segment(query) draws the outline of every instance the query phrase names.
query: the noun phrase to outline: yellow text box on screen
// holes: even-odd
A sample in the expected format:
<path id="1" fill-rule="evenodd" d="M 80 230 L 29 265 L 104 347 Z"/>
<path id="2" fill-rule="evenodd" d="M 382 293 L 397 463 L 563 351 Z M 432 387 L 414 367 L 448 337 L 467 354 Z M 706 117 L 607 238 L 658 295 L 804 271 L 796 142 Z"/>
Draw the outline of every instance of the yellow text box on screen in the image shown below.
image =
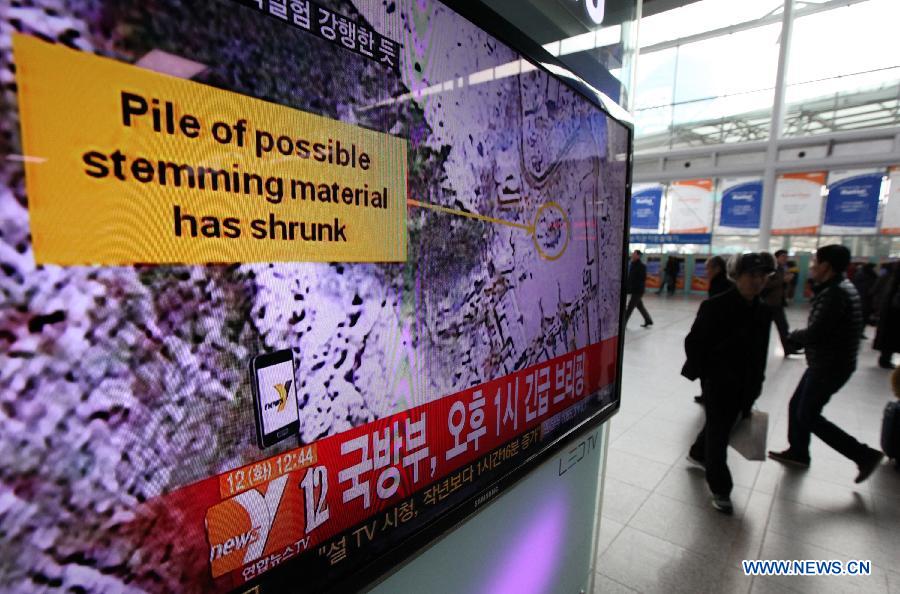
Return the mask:
<path id="1" fill-rule="evenodd" d="M 36 262 L 64 265 L 125 265 L 139 263 L 192 263 L 293 261 L 397 262 L 406 260 L 406 140 L 268 102 L 44 42 L 30 36 L 16 34 L 14 44 L 29 211 Z M 338 160 L 337 142 L 346 152 L 355 149 L 356 167 L 316 161 L 315 156 L 327 157 L 330 140 L 334 159 Z M 306 140 L 307 159 L 298 155 L 298 140 Z M 278 151 L 279 136 L 285 149 L 291 143 L 290 156 Z M 325 146 L 318 153 L 312 149 L 317 142 Z M 154 108 L 160 113 L 155 125 Z"/>

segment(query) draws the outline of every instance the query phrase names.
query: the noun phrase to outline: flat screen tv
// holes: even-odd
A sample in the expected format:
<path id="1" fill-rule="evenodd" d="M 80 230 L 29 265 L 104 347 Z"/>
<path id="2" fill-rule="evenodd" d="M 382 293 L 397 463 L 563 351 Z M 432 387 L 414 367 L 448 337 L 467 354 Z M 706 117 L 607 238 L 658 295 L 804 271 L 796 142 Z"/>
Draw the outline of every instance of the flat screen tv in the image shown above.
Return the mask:
<path id="1" fill-rule="evenodd" d="M 0 168 L 0 591 L 113 592 L 344 591 L 368 584 L 497 497 L 574 435 L 614 414 L 620 397 L 622 291 L 632 143 L 630 125 L 603 98 L 483 7 L 432 0 L 68 1 L 12 2 L 4 10 Z"/>

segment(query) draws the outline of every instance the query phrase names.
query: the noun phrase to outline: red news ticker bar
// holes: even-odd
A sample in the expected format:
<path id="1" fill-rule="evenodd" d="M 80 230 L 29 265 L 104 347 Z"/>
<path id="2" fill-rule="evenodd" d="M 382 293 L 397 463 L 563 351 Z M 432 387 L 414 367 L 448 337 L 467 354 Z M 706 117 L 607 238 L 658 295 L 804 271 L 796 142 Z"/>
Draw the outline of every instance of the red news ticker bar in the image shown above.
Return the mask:
<path id="1" fill-rule="evenodd" d="M 395 504 L 525 432 L 614 381 L 618 339 L 614 337 L 554 359 L 321 440 L 187 486 L 161 498 L 179 506 L 184 521 L 194 524 L 184 531 L 185 537 L 205 532 L 205 541 L 191 548 L 208 556 L 216 588 L 231 589 L 295 555 L 312 552 L 316 545 Z M 327 519 L 311 518 L 308 514 L 327 510 Z M 260 529 L 254 522 L 265 524 L 261 517 L 271 520 L 268 530 Z M 307 532 L 306 525 L 310 519 L 320 522 Z M 256 564 L 260 567 L 249 575 L 246 570 Z M 272 506 L 268 516 L 258 508 Z M 354 469 L 365 469 L 353 480 Z M 307 472 L 320 472 L 320 477 L 307 476 Z M 322 483 L 328 484 L 323 498 Z M 579 382 L 578 368 L 583 372 Z"/>

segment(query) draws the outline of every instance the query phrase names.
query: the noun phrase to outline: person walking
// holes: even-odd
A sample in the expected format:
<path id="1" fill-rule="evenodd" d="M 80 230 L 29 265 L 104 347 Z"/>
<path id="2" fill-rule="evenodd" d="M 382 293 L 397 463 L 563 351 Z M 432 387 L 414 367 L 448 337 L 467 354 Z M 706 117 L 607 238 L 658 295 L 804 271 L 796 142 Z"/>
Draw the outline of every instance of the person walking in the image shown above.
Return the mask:
<path id="1" fill-rule="evenodd" d="M 626 309 L 625 320 L 625 325 L 627 325 L 629 319 L 635 308 L 637 308 L 643 317 L 644 321 L 643 327 L 648 327 L 653 325 L 653 321 L 642 300 L 646 287 L 646 267 L 642 261 L 642 252 L 636 249 L 632 254 L 628 274 L 626 289 L 630 296 Z"/>
<path id="2" fill-rule="evenodd" d="M 728 279 L 726 268 L 726 261 L 720 256 L 712 256 L 706 262 L 706 269 L 709 282 L 708 293 L 708 297 L 711 298 L 717 295 L 726 292 L 735 285 Z"/>
<path id="3" fill-rule="evenodd" d="M 730 497 L 733 486 L 732 478 L 727 465 L 727 449 L 730 433 L 743 411 L 748 410 L 761 393 L 764 380 L 772 315 L 759 298 L 768 278 L 775 270 L 775 262 L 771 254 L 761 252 L 734 256 L 729 263 L 729 275 L 735 282 L 735 287 L 702 303 L 685 343 L 686 361 L 681 373 L 690 380 L 700 379 L 705 402 L 705 423 L 690 449 L 687 460 L 705 468 L 707 483 L 712 495 L 711 503 L 718 511 L 728 514 L 734 512 Z"/>
<path id="4" fill-rule="evenodd" d="M 712 256 L 706 262 L 706 270 L 709 283 L 708 292 L 708 298 L 712 298 L 733 288 L 734 284 L 729 280 L 726 269 L 726 261 L 720 256 Z M 705 401 L 702 393 L 694 397 L 694 402 L 703 405 Z"/>
<path id="5" fill-rule="evenodd" d="M 676 288 L 677 279 L 680 268 L 680 261 L 674 254 L 670 254 L 667 259 L 664 272 L 663 282 L 658 290 L 657 294 L 661 294 L 665 288 L 669 296 L 674 295 Z"/>
<path id="6" fill-rule="evenodd" d="M 789 280 L 787 269 L 787 251 L 783 250 L 775 251 L 776 268 L 775 272 L 769 279 L 761 297 L 764 303 L 772 309 L 772 317 L 777 329 L 785 357 L 799 353 L 798 349 L 787 340 L 790 332 L 785 312 L 786 302 L 786 291 Z"/>
<path id="7" fill-rule="evenodd" d="M 877 278 L 871 290 L 872 316 L 873 323 L 877 326 L 879 319 L 884 299 L 895 265 L 894 263 L 882 263 L 879 269 Z"/>
<path id="8" fill-rule="evenodd" d="M 860 297 L 862 305 L 863 319 L 864 327 L 871 323 L 873 310 L 873 290 L 878 277 L 876 272 L 874 263 L 868 262 L 859 267 L 853 277 L 852 281 Z"/>
<path id="9" fill-rule="evenodd" d="M 900 266 L 894 265 L 889 277 L 887 277 L 886 284 L 881 296 L 878 324 L 874 344 L 874 349 L 880 351 L 878 366 L 884 369 L 894 369 L 895 366 L 892 361 L 892 357 L 895 352 L 900 352 Z"/>
<path id="10" fill-rule="evenodd" d="M 882 453 L 861 443 L 825 418 L 822 413 L 829 400 L 849 379 L 856 369 L 862 325 L 862 312 L 859 297 L 854 286 L 844 276 L 850 261 L 850 251 L 842 245 L 827 245 L 817 251 L 811 274 L 815 287 L 807 328 L 792 332 L 789 338 L 805 348 L 808 367 L 801 379 L 789 403 L 788 448 L 782 451 L 769 451 L 769 458 L 790 465 L 808 467 L 810 463 L 809 447 L 812 433 L 828 445 L 857 464 L 858 472 L 855 482 L 859 483 L 868 478 L 881 462 Z"/>
<path id="11" fill-rule="evenodd" d="M 789 302 L 794 301 L 799 277 L 799 267 L 796 261 L 790 259 L 786 264 L 786 270 L 789 275 L 786 290 L 786 297 Z"/>

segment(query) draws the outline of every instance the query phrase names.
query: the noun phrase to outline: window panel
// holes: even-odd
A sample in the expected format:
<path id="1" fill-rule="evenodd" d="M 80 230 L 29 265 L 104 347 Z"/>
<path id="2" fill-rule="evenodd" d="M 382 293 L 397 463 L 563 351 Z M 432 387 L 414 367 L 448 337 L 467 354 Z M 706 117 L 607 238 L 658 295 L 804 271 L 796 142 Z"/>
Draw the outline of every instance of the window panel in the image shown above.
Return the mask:
<path id="1" fill-rule="evenodd" d="M 676 103 L 705 98 L 731 95 L 774 88 L 779 48 L 778 43 L 781 25 L 775 24 L 725 36 L 704 40 L 679 47 L 675 99 Z"/>

